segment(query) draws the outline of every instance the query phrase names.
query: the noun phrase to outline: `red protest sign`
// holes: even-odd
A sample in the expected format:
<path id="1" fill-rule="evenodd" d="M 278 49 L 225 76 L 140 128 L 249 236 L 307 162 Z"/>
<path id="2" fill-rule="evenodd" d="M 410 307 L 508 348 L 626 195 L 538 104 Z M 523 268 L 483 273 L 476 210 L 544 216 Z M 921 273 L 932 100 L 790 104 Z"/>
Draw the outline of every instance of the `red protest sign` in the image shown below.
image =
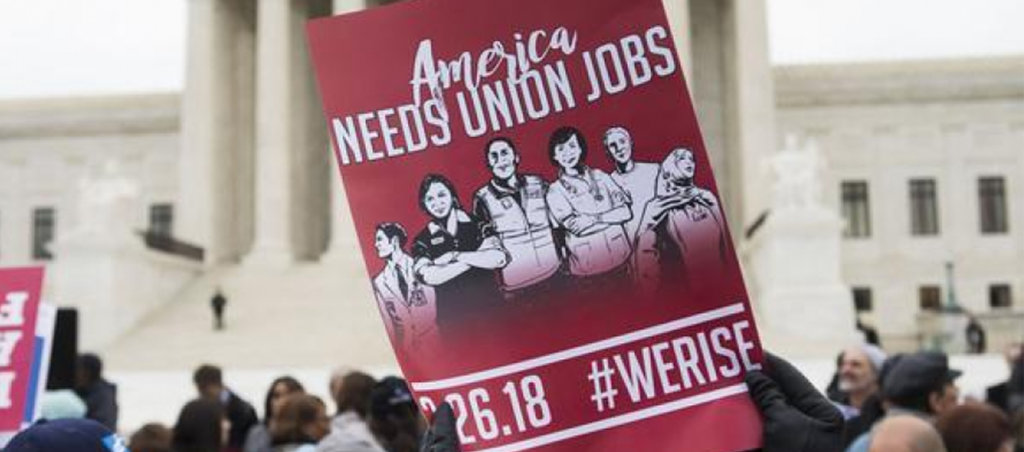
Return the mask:
<path id="1" fill-rule="evenodd" d="M 36 323 L 43 277 L 43 267 L 0 269 L 0 432 L 8 432 L 20 430 L 23 421 L 31 374 Z"/>
<path id="2" fill-rule="evenodd" d="M 706 153 L 660 0 L 528 0 L 506 1 L 419 0 L 311 22 L 308 27 L 310 47 L 326 115 L 372 288 L 402 369 L 425 412 L 448 400 L 457 412 L 459 436 L 465 450 L 670 450 L 737 451 L 758 447 L 760 420 L 741 381 L 746 370 L 758 368 L 761 352 L 746 293 Z"/>

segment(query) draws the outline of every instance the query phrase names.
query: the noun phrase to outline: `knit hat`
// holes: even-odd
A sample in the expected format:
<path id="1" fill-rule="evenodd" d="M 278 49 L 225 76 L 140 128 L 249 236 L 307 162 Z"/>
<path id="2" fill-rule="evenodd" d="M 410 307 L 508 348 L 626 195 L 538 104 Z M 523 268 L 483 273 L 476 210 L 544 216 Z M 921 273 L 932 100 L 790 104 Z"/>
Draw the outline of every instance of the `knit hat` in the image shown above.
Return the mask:
<path id="1" fill-rule="evenodd" d="M 85 419 L 62 419 L 51 421 L 40 421 L 15 436 L 3 451 L 7 452 L 129 452 L 125 441 L 106 427 L 96 421 Z"/>

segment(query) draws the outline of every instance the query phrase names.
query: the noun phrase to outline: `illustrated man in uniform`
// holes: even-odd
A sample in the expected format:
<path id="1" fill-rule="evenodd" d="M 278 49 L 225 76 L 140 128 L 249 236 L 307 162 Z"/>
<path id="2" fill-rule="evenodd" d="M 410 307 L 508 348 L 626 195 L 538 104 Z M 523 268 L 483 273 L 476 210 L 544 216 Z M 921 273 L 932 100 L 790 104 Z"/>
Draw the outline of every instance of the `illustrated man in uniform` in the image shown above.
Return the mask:
<path id="1" fill-rule="evenodd" d="M 403 250 L 407 240 L 407 233 L 401 225 L 396 223 L 382 223 L 376 227 L 374 244 L 379 257 L 386 260 L 385 266 L 373 280 L 374 293 L 381 311 L 385 315 L 387 330 L 395 342 L 402 344 L 405 350 L 414 348 L 431 339 L 436 332 L 435 317 L 436 317 L 435 292 L 433 288 L 424 284 L 416 278 L 413 258 Z"/>
<path id="2" fill-rule="evenodd" d="M 652 290 L 665 282 L 684 283 L 693 278 L 692 273 L 698 271 L 710 274 L 724 271 L 731 255 L 724 220 L 718 200 L 712 192 L 696 185 L 694 181 L 697 162 L 691 150 L 684 148 L 676 148 L 662 162 L 655 195 L 657 200 L 663 201 L 670 207 L 664 210 L 647 209 L 641 221 L 637 241 L 637 250 L 634 257 L 640 283 L 645 290 Z"/>
<path id="3" fill-rule="evenodd" d="M 512 141 L 501 136 L 492 140 L 484 147 L 486 163 L 494 177 L 475 193 L 473 215 L 484 222 L 497 237 L 510 257 L 509 262 L 500 272 L 502 289 L 507 300 L 531 301 L 537 297 L 550 296 L 552 291 L 558 291 L 560 279 L 558 275 L 561 263 L 549 219 L 550 215 L 546 200 L 547 184 L 539 176 L 517 174 L 520 156 Z"/>
<path id="4" fill-rule="evenodd" d="M 546 198 L 554 220 L 567 231 L 565 238 L 569 271 L 575 278 L 578 287 L 594 292 L 628 285 L 628 260 L 632 249 L 624 226 L 631 218 L 628 194 L 603 171 L 586 166 L 587 144 L 581 133 L 573 127 L 563 127 L 554 132 L 549 141 L 549 156 L 552 162 L 559 170 L 559 177 L 549 188 Z"/>

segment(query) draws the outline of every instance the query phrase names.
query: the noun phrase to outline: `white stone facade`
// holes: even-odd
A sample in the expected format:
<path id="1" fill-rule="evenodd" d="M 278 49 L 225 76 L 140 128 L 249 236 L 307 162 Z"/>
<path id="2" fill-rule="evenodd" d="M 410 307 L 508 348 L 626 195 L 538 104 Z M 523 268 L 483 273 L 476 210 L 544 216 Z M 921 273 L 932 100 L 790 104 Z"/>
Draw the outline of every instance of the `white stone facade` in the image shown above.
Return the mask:
<path id="1" fill-rule="evenodd" d="M 39 207 L 52 207 L 56 213 L 56 238 L 78 226 L 79 184 L 100 172 L 108 162 L 115 162 L 119 171 L 139 188 L 140 193 L 132 207 L 131 229 L 142 230 L 148 226 L 149 205 L 163 203 L 176 204 L 178 199 L 176 172 L 178 167 L 180 143 L 178 94 L 119 97 L 13 101 L 0 102 L 0 265 L 9 266 L 46 264 L 32 257 L 32 209 Z"/>
<path id="2" fill-rule="evenodd" d="M 842 250 L 843 277 L 849 286 L 871 289 L 874 309 L 864 317 L 876 326 L 886 342 L 897 349 L 916 346 L 920 286 L 940 286 L 944 303 L 947 296 L 946 262 L 954 263 L 954 290 L 958 303 L 971 312 L 995 318 L 1024 309 L 1024 75 L 1024 58 L 1009 58 L 830 66 L 781 67 L 776 69 L 777 111 L 779 136 L 791 133 L 816 140 L 827 157 L 825 200 L 840 212 L 840 186 L 843 181 L 867 181 L 869 194 L 871 234 L 867 237 L 843 239 Z M 1001 176 L 1005 181 L 1008 232 L 999 234 L 983 234 L 980 228 L 979 177 Z M 934 179 L 936 188 L 938 234 L 923 236 L 911 233 L 911 207 L 909 183 L 911 179 Z M 1010 285 L 1014 304 L 1011 309 L 991 310 L 988 291 L 993 283 Z M 1024 340 L 1024 327 L 1018 318 L 1016 340 Z"/>
<path id="3" fill-rule="evenodd" d="M 315 365 L 394 366 L 365 276 L 344 197 L 333 168 L 306 55 L 301 24 L 307 18 L 367 7 L 382 2 L 357 0 L 264 2 L 198 0 L 190 2 L 187 86 L 182 94 L 0 103 L 0 266 L 31 264 L 31 209 L 37 206 L 55 207 L 57 237 L 77 224 L 78 183 L 93 169 L 114 160 L 139 188 L 132 228 L 145 229 L 150 204 L 174 204 L 174 236 L 206 249 L 205 274 L 181 288 L 179 296 L 154 314 L 109 336 L 126 338 L 106 349 L 116 368 L 182 368 L 203 360 L 254 367 L 271 355 L 278 364 Z M 768 161 L 787 133 L 815 139 L 827 164 L 823 179 L 825 206 L 840 212 L 838 186 L 845 179 L 869 181 L 872 236 L 840 241 L 842 285 L 872 289 L 875 310 L 870 316 L 889 345 L 906 348 L 917 345 L 917 289 L 922 284 L 945 285 L 944 262 L 956 262 L 956 289 L 960 302 L 972 311 L 987 312 L 989 284 L 1010 283 L 1018 311 L 1024 306 L 1024 79 L 1024 59 L 777 68 L 769 66 L 764 0 L 665 0 L 734 236 L 743 250 L 745 232 L 770 205 Z M 937 183 L 941 233 L 928 239 L 910 236 L 907 180 L 913 177 L 933 177 Z M 1005 175 L 1010 233 L 986 237 L 978 233 L 977 176 Z M 229 293 L 228 330 L 219 336 L 209 332 L 206 303 L 213 288 L 224 284 Z M 296 354 L 289 343 L 265 337 L 293 334 L 303 331 L 309 350 Z M 159 356 L 145 356 L 150 344 L 173 336 Z M 287 309 L 288 293 L 302 293 L 295 309 Z"/>

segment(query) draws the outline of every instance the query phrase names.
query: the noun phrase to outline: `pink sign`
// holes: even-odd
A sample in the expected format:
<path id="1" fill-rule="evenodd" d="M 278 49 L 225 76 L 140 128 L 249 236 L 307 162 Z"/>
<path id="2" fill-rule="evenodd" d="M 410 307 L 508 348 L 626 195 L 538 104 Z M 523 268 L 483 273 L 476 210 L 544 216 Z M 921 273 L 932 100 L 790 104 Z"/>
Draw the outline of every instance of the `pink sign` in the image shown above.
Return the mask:
<path id="1" fill-rule="evenodd" d="M 44 271 L 42 267 L 0 269 L 0 432 L 9 432 L 19 430 L 23 421 L 31 374 L 36 323 Z"/>

